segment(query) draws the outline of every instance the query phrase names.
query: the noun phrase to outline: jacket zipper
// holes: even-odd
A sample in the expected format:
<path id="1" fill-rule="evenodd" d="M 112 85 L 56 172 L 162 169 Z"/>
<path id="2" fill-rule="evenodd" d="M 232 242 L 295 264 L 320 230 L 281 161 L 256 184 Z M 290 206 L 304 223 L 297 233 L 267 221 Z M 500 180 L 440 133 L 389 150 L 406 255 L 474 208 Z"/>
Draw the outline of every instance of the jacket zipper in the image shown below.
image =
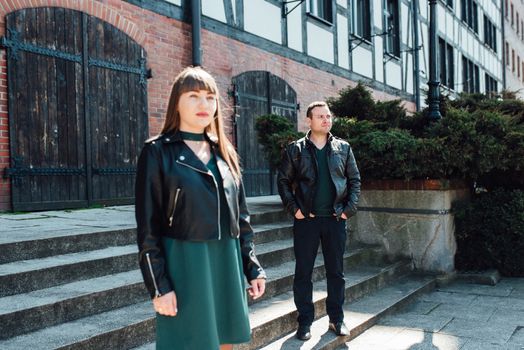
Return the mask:
<path id="1" fill-rule="evenodd" d="M 174 216 L 178 199 L 179 194 L 181 189 L 179 188 L 177 188 L 174 201 L 174 205 L 173 210 L 169 219 L 169 227 L 172 227 L 173 221 Z"/>
<path id="2" fill-rule="evenodd" d="M 155 297 L 160 297 L 161 295 L 161 294 L 158 289 L 154 274 L 153 275 L 153 270 L 149 254 L 150 253 L 146 253 L 146 257 L 149 268 L 150 273 L 151 275 L 155 290 Z"/>
<path id="3" fill-rule="evenodd" d="M 217 199 L 218 219 L 217 221 L 218 225 L 218 229 L 219 235 L 218 239 L 221 239 L 220 215 L 220 193 L 217 182 L 214 176 L 208 172 L 205 172 L 201 170 L 189 165 L 185 163 L 183 163 L 178 160 L 176 160 L 177 163 L 192 169 L 196 171 L 207 175 L 212 177 L 213 181 L 214 182 L 217 194 Z"/>

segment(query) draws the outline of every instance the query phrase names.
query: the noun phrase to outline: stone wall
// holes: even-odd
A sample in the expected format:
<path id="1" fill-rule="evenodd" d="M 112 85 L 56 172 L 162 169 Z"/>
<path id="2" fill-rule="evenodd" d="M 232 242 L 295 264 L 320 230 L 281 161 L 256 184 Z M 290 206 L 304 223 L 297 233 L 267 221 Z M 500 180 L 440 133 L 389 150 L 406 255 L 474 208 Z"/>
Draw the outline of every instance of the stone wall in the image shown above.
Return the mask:
<path id="1" fill-rule="evenodd" d="M 454 233 L 454 217 L 451 211 L 452 204 L 455 200 L 468 198 L 468 192 L 464 185 L 451 184 L 447 182 L 427 182 L 425 185 L 423 181 L 406 182 L 400 181 L 383 181 L 381 185 L 373 184 L 369 186 L 364 185 L 357 215 L 350 220 L 352 239 L 364 243 L 381 245 L 389 257 L 393 258 L 402 257 L 412 259 L 415 269 L 427 272 L 450 272 L 454 270 L 454 257 L 456 250 L 456 243 Z"/>

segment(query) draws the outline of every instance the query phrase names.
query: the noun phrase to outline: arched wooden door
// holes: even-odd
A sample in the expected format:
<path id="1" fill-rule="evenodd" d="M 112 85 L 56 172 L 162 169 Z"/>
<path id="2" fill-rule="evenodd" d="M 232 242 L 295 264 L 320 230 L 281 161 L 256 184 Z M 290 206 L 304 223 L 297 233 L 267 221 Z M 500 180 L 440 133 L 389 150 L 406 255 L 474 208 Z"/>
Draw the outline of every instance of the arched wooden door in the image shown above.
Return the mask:
<path id="1" fill-rule="evenodd" d="M 276 194 L 277 190 L 274 181 L 274 176 L 270 171 L 269 162 L 265 159 L 261 146 L 258 142 L 255 127 L 255 120 L 258 116 L 272 113 L 287 117 L 297 127 L 297 110 L 296 93 L 286 81 L 266 71 L 248 71 L 233 78 L 235 93 L 237 146 L 243 170 L 243 179 L 247 196 L 258 196 Z"/>
<path id="2" fill-rule="evenodd" d="M 124 204 L 134 202 L 134 177 L 137 158 L 143 141 L 147 136 L 147 109 L 145 52 L 137 43 L 115 27 L 97 18 L 75 10 L 48 7 L 24 9 L 9 14 L 6 18 L 7 36 L 2 39 L 2 45 L 7 48 L 8 56 L 9 125 L 10 135 L 11 167 L 4 171 L 11 178 L 13 210 L 22 211 L 82 207 L 94 204 Z"/>

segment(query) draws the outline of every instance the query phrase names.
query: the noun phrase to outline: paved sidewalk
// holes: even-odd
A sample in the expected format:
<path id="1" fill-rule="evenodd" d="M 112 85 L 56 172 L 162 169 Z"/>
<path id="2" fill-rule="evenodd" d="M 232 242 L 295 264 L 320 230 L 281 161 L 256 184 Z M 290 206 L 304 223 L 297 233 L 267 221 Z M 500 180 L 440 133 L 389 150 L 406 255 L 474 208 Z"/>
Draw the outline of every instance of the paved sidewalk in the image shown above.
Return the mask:
<path id="1" fill-rule="evenodd" d="M 446 286 L 438 288 L 431 293 L 423 295 L 405 309 L 381 320 L 374 326 L 347 344 L 347 349 L 356 350 L 490 350 L 524 350 L 524 278 L 504 278 L 495 286 L 472 284 L 458 280 Z"/>
<path id="2" fill-rule="evenodd" d="M 71 210 L 62 210 L 35 212 L 14 214 L 10 213 L 0 213 L 0 244 L 55 237 L 112 230 L 131 229 L 136 228 L 133 205 L 126 206 L 113 206 L 109 207 Z M 251 214 L 259 213 L 271 210 L 282 210 L 282 205 L 279 196 L 247 197 L 248 208 Z"/>

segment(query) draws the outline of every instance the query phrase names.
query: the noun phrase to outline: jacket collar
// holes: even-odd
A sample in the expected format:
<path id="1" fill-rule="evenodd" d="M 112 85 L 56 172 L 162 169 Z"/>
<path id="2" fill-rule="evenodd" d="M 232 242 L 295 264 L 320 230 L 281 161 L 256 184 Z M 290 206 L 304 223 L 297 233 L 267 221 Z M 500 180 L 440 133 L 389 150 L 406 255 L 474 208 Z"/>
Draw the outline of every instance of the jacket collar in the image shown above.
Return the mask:
<path id="1" fill-rule="evenodd" d="M 174 130 L 162 135 L 159 138 L 163 141 L 161 142 L 165 143 L 183 142 L 183 140 L 181 134 L 178 130 Z M 207 141 L 213 146 L 218 146 L 218 138 L 216 135 L 205 132 L 204 134 Z"/>
<path id="2" fill-rule="evenodd" d="M 304 138 L 306 142 L 308 145 L 312 146 L 314 145 L 312 141 L 310 140 L 311 130 L 308 130 Z M 328 132 L 327 139 L 327 143 L 330 144 L 334 137 L 331 132 Z"/>

